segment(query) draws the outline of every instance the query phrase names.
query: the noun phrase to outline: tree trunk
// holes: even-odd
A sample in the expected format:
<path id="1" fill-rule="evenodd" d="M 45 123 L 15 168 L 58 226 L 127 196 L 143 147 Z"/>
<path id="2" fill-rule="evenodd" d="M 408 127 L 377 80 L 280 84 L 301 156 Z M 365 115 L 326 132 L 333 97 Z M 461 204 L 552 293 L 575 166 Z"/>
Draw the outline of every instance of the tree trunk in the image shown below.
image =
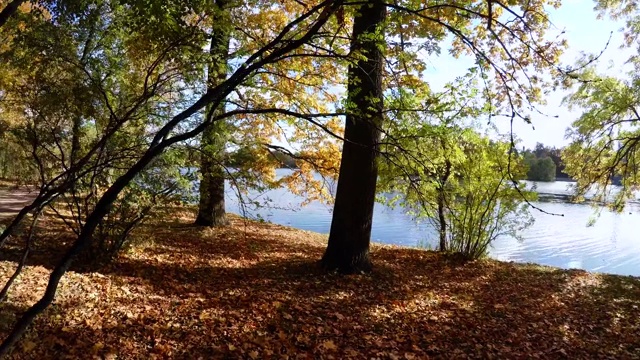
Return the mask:
<path id="1" fill-rule="evenodd" d="M 346 118 L 342 158 L 328 245 L 321 264 L 328 270 L 336 270 L 343 273 L 351 273 L 368 271 L 372 268 L 369 256 L 369 248 L 378 170 L 377 161 L 382 122 L 383 98 L 382 85 L 383 55 L 381 49 L 384 38 L 380 28 L 386 16 L 386 7 L 382 1 L 374 0 L 360 8 L 354 19 L 351 49 L 353 54 L 360 54 L 366 57 L 349 66 L 348 83 L 349 112 Z"/>
<path id="2" fill-rule="evenodd" d="M 228 223 L 225 210 L 225 170 L 223 164 L 226 142 L 227 130 L 225 121 L 218 121 L 209 125 L 203 133 L 201 141 L 201 165 L 200 169 L 202 177 L 200 187 L 199 209 L 195 224 L 202 226 L 224 226 Z M 227 66 L 230 37 L 230 23 L 229 14 L 225 0 L 216 0 L 214 6 L 214 11 L 210 52 L 211 59 L 209 65 L 207 86 L 209 91 L 224 82 L 227 76 Z M 216 116 L 224 113 L 224 103 L 215 108 L 207 107 L 206 116 Z"/>
<path id="3" fill-rule="evenodd" d="M 73 120 L 72 133 L 72 138 L 71 149 L 69 157 L 69 168 L 76 164 L 77 160 L 79 157 L 81 137 L 82 120 L 80 116 L 76 115 Z"/>
<path id="4" fill-rule="evenodd" d="M 450 175 L 451 171 L 451 164 L 449 160 L 446 160 L 444 173 L 440 179 L 440 183 L 437 188 L 438 195 L 437 200 L 438 211 L 439 231 L 439 251 L 447 251 L 446 232 L 446 215 L 445 217 L 446 206 L 445 202 L 446 198 L 445 189 L 446 183 Z"/>
<path id="5" fill-rule="evenodd" d="M 202 139 L 201 160 L 201 174 L 199 210 L 195 223 L 196 225 L 205 226 L 225 226 L 228 222 L 226 217 L 225 204 L 225 170 L 221 163 L 224 153 L 225 140 L 223 134 L 225 130 L 224 121 L 212 123 L 203 133 Z"/>

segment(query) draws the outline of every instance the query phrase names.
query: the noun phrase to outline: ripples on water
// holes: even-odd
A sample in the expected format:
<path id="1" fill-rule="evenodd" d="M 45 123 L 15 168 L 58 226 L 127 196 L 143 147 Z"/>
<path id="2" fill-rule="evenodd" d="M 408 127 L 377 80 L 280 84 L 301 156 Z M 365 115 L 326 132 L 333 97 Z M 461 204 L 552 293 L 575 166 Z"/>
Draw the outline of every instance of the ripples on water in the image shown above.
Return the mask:
<path id="1" fill-rule="evenodd" d="M 593 271 L 640 276 L 640 241 L 636 238 L 640 228 L 640 205 L 636 202 L 631 203 L 622 214 L 616 214 L 604 209 L 593 226 L 588 227 L 589 220 L 594 216 L 594 209 L 587 205 L 561 202 L 570 192 L 569 183 L 557 182 L 553 183 L 537 183 L 537 190 L 545 195 L 541 199 L 549 198 L 552 202 L 539 202 L 535 204 L 548 212 L 564 214 L 563 217 L 544 214 L 536 211 L 532 211 L 536 221 L 532 226 L 523 232 L 523 242 L 510 237 L 502 237 L 496 240 L 490 250 L 490 256 L 499 260 L 536 263 L 566 268 L 577 268 Z M 418 223 L 401 209 L 392 209 L 376 203 L 373 222 L 372 241 L 398 245 L 435 247 L 437 243 L 437 234 L 434 228 L 426 221 Z M 297 207 L 301 199 L 284 190 L 279 189 L 268 192 L 262 198 L 268 197 L 280 209 L 262 209 L 252 212 L 248 215 L 259 216 L 274 223 L 322 233 L 329 233 L 331 218 L 331 206 L 315 202 L 297 210 L 283 209 Z M 227 209 L 232 212 L 241 213 L 237 199 L 231 194 L 227 196 Z"/>

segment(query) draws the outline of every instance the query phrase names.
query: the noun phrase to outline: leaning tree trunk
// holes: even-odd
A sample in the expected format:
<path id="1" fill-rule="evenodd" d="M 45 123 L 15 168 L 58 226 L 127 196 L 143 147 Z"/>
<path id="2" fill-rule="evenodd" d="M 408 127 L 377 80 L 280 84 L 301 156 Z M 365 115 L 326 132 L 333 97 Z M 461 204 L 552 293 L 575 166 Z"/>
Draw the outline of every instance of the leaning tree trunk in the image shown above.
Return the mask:
<path id="1" fill-rule="evenodd" d="M 369 248 L 378 170 L 377 160 L 382 121 L 383 98 L 382 85 L 383 55 L 381 49 L 384 40 L 381 26 L 386 16 L 386 7 L 382 1 L 374 0 L 360 8 L 354 19 L 351 49 L 353 53 L 367 57 L 357 61 L 349 67 L 348 84 L 349 113 L 346 118 L 342 158 L 328 245 L 321 264 L 328 270 L 337 270 L 343 273 L 370 271 Z"/>
<path id="2" fill-rule="evenodd" d="M 203 133 L 201 141 L 201 164 L 200 169 L 202 177 L 200 189 L 199 209 L 195 224 L 203 226 L 223 226 L 227 224 L 225 208 L 225 170 L 223 164 L 225 152 L 227 130 L 225 121 L 219 121 L 209 125 Z M 210 52 L 210 60 L 207 85 L 208 89 L 214 88 L 226 80 L 227 74 L 227 66 L 230 37 L 230 25 L 229 12 L 226 6 L 226 0 L 217 0 L 213 6 L 216 13 L 213 18 L 212 32 Z M 207 107 L 206 116 L 216 116 L 224 113 L 224 103 L 215 108 Z"/>

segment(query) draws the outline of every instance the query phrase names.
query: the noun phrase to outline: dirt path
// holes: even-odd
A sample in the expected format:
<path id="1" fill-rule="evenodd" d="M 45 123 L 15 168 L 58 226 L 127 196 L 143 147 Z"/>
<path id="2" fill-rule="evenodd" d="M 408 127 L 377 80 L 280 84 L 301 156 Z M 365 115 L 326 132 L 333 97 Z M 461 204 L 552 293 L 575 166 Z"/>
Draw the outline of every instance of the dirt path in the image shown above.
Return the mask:
<path id="1" fill-rule="evenodd" d="M 12 188 L 0 187 L 0 223 L 12 217 L 17 213 L 34 198 L 36 194 L 25 188 L 14 189 Z"/>

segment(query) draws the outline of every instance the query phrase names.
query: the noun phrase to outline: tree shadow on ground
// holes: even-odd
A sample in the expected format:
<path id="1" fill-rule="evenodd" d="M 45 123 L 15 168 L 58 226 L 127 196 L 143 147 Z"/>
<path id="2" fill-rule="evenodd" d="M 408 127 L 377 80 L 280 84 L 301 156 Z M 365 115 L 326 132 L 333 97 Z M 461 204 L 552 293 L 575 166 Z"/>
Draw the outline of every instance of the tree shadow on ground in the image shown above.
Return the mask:
<path id="1" fill-rule="evenodd" d="M 17 355 L 26 358 L 57 358 L 115 354 L 129 358 L 149 358 L 151 354 L 163 358 L 415 358 L 626 358 L 640 356 L 637 320 L 639 316 L 640 287 L 638 279 L 556 270 L 537 266 L 483 261 L 462 263 L 433 252 L 375 246 L 372 255 L 376 267 L 371 274 L 347 276 L 323 273 L 317 263 L 324 246 L 322 237 L 273 225 L 252 223 L 247 228 L 238 224 L 236 219 L 233 227 L 221 231 L 179 226 L 154 230 L 154 241 L 125 255 L 99 273 L 71 274 L 75 277 L 93 276 L 81 291 L 69 285 L 63 288 L 58 308 L 65 313 L 63 319 L 39 318 L 33 334 L 44 340 L 27 353 Z M 55 343 L 64 345 L 51 350 Z"/>
<path id="2" fill-rule="evenodd" d="M 33 266 L 42 266 L 48 269 L 52 269 L 72 244 L 75 238 L 71 232 L 59 221 L 53 220 L 48 217 L 40 221 L 31 243 L 31 248 L 27 264 Z M 23 255 L 25 247 L 25 239 L 27 238 L 30 224 L 30 219 L 24 219 L 7 241 L 0 251 L 0 261 L 19 262 Z"/>

